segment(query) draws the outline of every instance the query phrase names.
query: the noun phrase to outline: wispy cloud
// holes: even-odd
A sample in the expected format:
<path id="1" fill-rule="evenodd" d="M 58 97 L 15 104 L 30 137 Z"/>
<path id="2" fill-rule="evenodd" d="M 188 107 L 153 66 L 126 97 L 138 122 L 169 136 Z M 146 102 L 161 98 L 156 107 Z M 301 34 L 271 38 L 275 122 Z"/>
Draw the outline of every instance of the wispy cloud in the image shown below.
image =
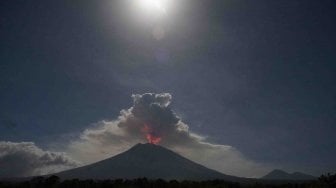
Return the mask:
<path id="1" fill-rule="evenodd" d="M 32 142 L 8 142 L 0 141 L 0 177 L 16 177 L 38 175 L 55 172 L 58 171 L 75 167 L 80 164 L 69 157 L 64 153 L 60 152 L 56 152 L 46 151 L 42 149 L 37 146 Z"/>

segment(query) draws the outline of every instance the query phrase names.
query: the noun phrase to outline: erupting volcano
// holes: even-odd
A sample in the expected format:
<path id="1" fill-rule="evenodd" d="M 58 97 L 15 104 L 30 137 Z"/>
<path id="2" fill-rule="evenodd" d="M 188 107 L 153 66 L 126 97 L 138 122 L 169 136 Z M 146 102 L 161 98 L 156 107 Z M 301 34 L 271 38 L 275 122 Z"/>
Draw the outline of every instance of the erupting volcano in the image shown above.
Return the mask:
<path id="1" fill-rule="evenodd" d="M 148 142 L 148 143 L 157 145 L 161 140 L 162 138 L 156 134 L 155 133 L 151 127 L 149 125 L 145 124 L 144 125 L 141 130 L 142 130 L 142 131 L 145 135 Z"/>

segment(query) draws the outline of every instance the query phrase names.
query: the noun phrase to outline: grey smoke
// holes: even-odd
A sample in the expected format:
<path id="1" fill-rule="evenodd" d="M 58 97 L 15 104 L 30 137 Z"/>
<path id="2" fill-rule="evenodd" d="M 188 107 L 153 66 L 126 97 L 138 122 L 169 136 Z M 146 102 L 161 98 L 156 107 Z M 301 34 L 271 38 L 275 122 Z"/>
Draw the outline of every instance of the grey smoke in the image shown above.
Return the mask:
<path id="1" fill-rule="evenodd" d="M 8 142 L 0 141 L 0 177 L 16 177 L 38 175 L 53 172 L 78 166 L 80 164 L 68 157 L 65 153 L 57 152 L 45 151 L 38 147 L 32 142 Z"/>

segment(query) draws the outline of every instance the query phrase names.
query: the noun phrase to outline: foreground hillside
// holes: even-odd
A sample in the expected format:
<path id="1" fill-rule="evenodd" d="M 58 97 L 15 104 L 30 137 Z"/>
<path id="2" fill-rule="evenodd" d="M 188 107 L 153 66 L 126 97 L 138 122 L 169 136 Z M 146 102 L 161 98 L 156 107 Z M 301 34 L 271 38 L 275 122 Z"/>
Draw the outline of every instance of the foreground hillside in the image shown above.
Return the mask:
<path id="1" fill-rule="evenodd" d="M 27 181 L 17 182 L 0 182 L 0 188 L 139 188 L 176 188 L 174 187 L 181 188 L 240 188 L 238 187 L 247 188 L 262 188 L 266 187 L 279 188 L 292 188 L 296 187 L 301 188 L 332 188 L 336 187 L 336 174 L 334 175 L 321 176 L 318 180 L 300 183 L 281 183 L 281 184 L 269 182 L 268 183 L 262 182 L 257 182 L 250 184 L 241 184 L 237 182 L 233 182 L 221 180 L 195 181 L 178 181 L 174 180 L 166 181 L 161 179 L 153 180 L 149 180 L 146 178 L 141 178 L 133 180 L 124 180 L 120 179 L 112 180 L 94 180 L 90 179 L 86 180 L 81 180 L 77 179 L 61 181 L 59 177 L 55 176 L 51 176 L 47 178 L 41 177 L 36 177 L 32 179 Z"/>

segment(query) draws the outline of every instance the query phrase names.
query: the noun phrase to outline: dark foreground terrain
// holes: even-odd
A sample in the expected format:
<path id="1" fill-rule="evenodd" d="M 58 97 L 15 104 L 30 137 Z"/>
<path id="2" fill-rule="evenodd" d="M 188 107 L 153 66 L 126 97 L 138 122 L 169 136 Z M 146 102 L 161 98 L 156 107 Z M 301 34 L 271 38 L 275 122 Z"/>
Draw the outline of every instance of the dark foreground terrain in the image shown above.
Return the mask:
<path id="1" fill-rule="evenodd" d="M 336 188 L 336 174 L 332 175 L 328 174 L 329 175 L 322 175 L 318 180 L 301 182 L 283 182 L 275 181 L 273 182 L 269 180 L 268 181 L 260 180 L 260 182 L 256 182 L 251 184 L 241 184 L 237 182 L 232 182 L 221 180 L 197 181 L 178 181 L 174 180 L 166 181 L 161 179 L 153 180 L 149 180 L 146 178 L 142 178 L 131 180 L 115 179 L 117 180 L 90 180 L 92 179 L 84 180 L 74 179 L 61 181 L 59 177 L 54 175 L 49 177 L 36 177 L 29 180 L 23 181 L 4 181 L 0 182 L 0 188 L 69 188 L 168 188 L 172 187 L 183 188 L 237 188 L 241 187 L 248 188 L 262 187 L 283 188 Z"/>

